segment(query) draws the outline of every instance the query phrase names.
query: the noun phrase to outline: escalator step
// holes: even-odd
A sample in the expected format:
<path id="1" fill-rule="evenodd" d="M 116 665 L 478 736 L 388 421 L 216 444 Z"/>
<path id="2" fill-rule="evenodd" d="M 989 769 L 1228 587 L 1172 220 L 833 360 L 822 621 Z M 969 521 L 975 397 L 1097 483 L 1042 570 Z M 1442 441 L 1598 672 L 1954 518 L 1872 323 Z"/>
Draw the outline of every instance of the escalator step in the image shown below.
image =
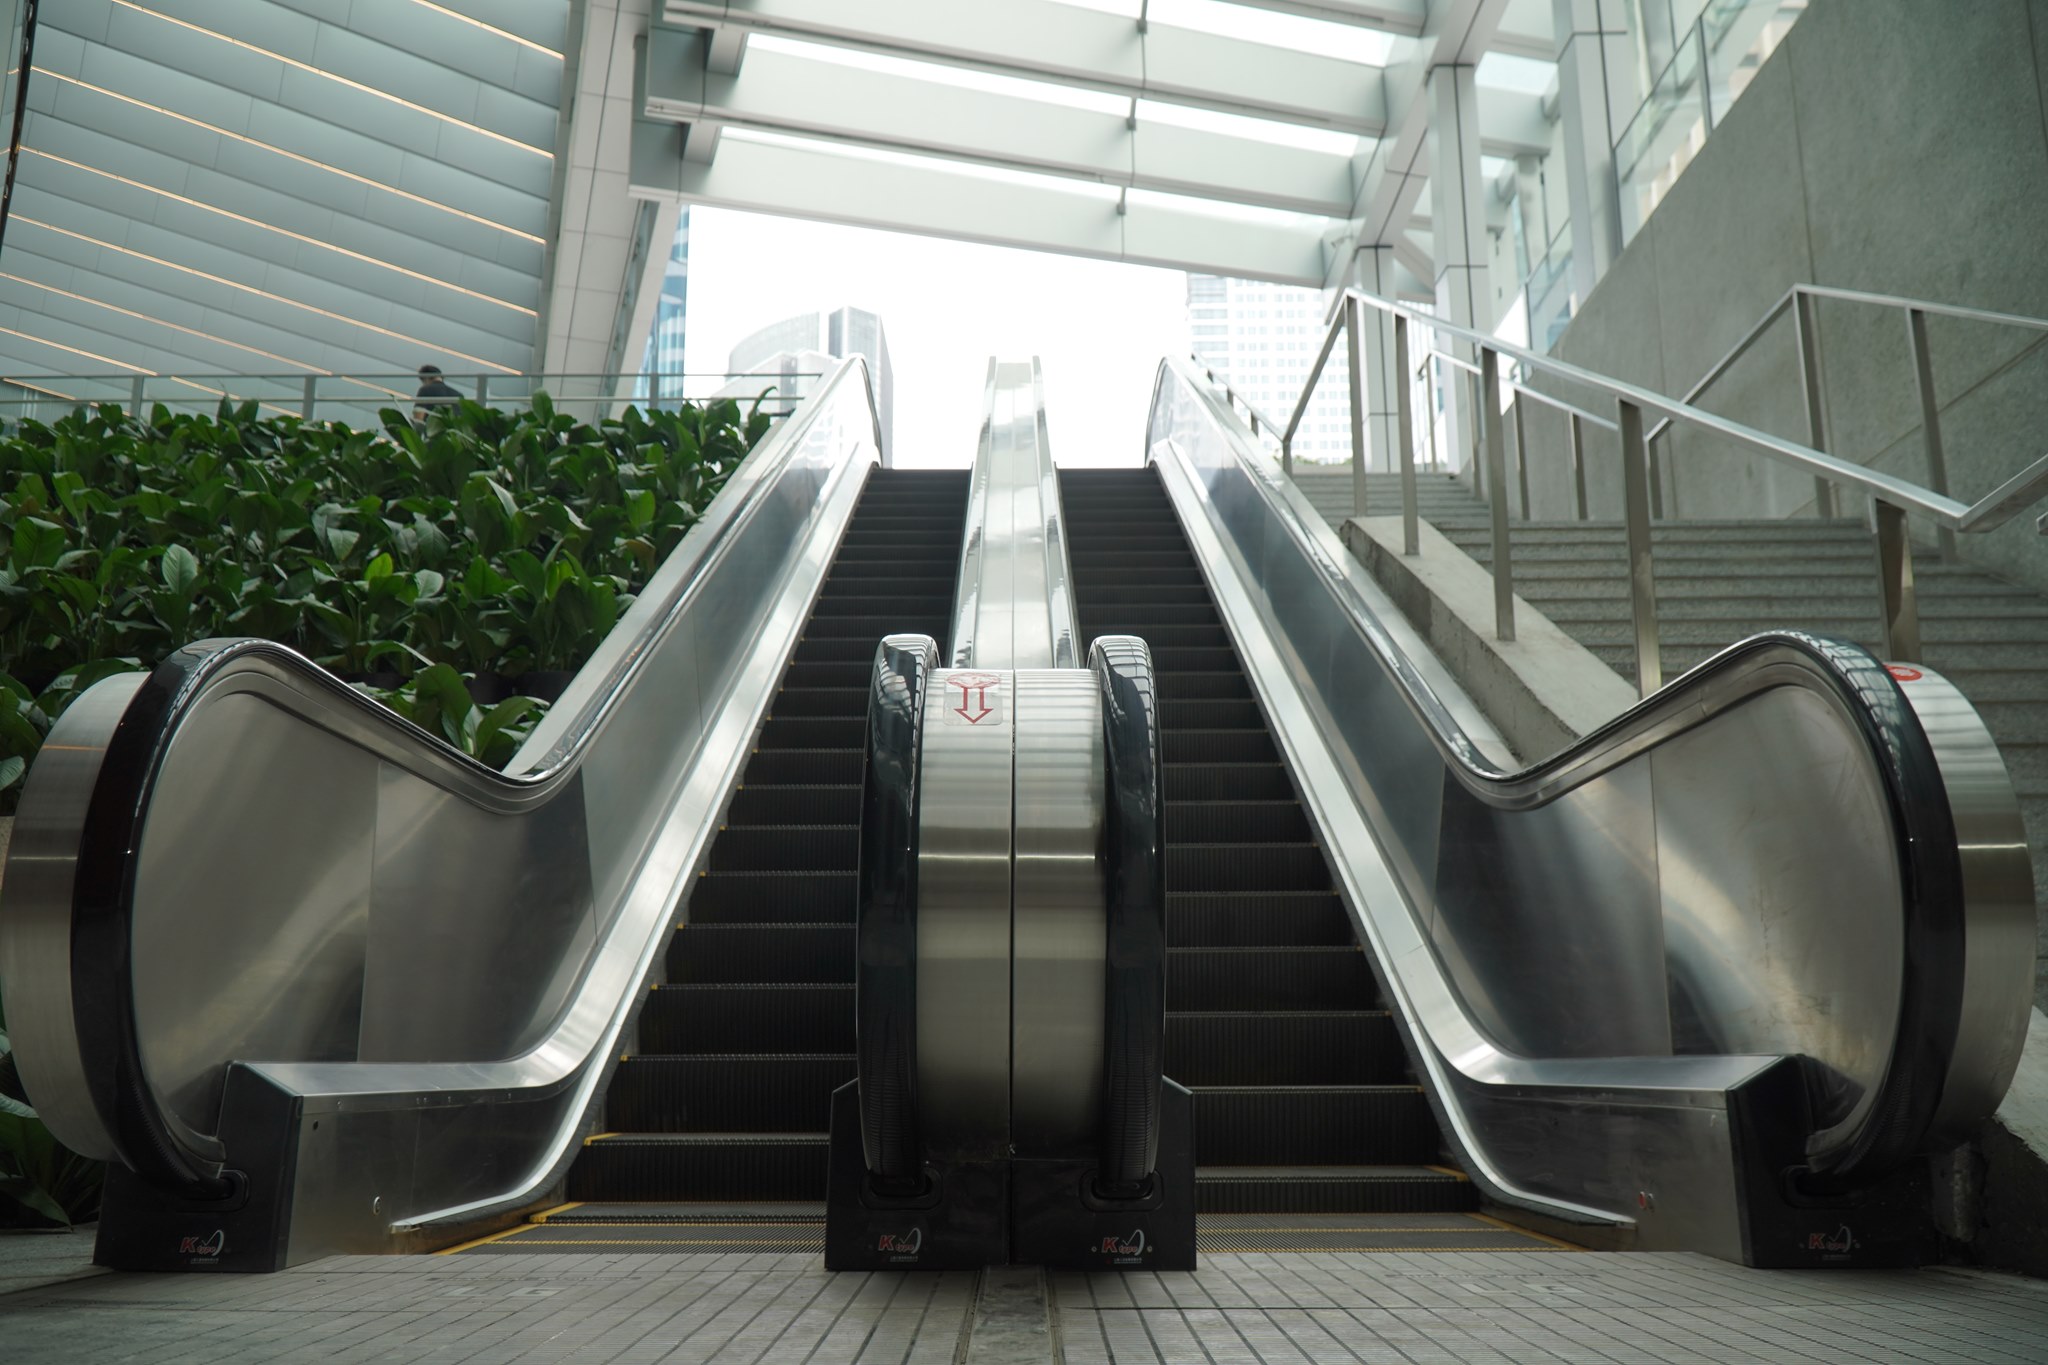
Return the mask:
<path id="1" fill-rule="evenodd" d="M 1330 875 L 1320 848 L 1313 844 L 1204 843 L 1200 844 L 1170 844 L 1167 853 L 1167 885 L 1184 892 L 1287 890 L 1318 891 L 1331 887 Z"/>
<path id="2" fill-rule="evenodd" d="M 912 631 L 898 622 L 868 638 L 853 635 L 808 637 L 801 638 L 793 653 L 793 663 L 842 663 L 853 662 L 871 668 L 880 639 L 887 634 L 904 633 L 930 633 L 936 641 L 941 634 L 931 631 Z"/>
<path id="3" fill-rule="evenodd" d="M 870 688 L 864 685 L 822 688 L 818 687 L 794 687 L 786 685 L 777 691 L 771 704 L 773 715 L 783 718 L 809 717 L 818 718 L 857 718 L 865 720 Z"/>
<path id="4" fill-rule="evenodd" d="M 1241 672 L 1232 671 L 1194 672 L 1158 673 L 1161 697 L 1167 702 L 1211 700 L 1249 700 L 1252 694 L 1247 680 Z"/>
<path id="5" fill-rule="evenodd" d="M 1202 699 L 1198 700 L 1165 698 L 1160 709 L 1161 725 L 1169 730 L 1218 729 L 1265 729 L 1264 717 L 1257 703 L 1250 699 Z"/>
<path id="6" fill-rule="evenodd" d="M 1197 606 L 1213 611 L 1208 591 L 1197 571 L 1188 571 L 1179 581 L 1164 583 L 1133 582 L 1128 580 L 1093 586 L 1090 595 L 1092 601 L 1103 607 L 1141 606 L 1146 607 L 1170 605 Z"/>
<path id="7" fill-rule="evenodd" d="M 742 780 L 748 784 L 781 785 L 859 785 L 863 776 L 864 753 L 858 742 L 852 747 L 819 750 L 785 750 L 763 749 L 750 756 Z"/>
<path id="8" fill-rule="evenodd" d="M 1220 627 L 1220 621 L 1213 606 L 1205 600 L 1195 604 L 1131 602 L 1084 608 L 1078 613 L 1077 626 L 1084 633 L 1137 633 L 1171 627 Z"/>
<path id="9" fill-rule="evenodd" d="M 1166 809 L 1167 838 L 1171 844 L 1217 843 L 1225 840 L 1245 843 L 1309 843 L 1313 837 L 1311 825 L 1300 804 L 1294 801 L 1243 801 L 1169 802 Z"/>
<path id="10" fill-rule="evenodd" d="M 1163 731 L 1162 753 L 1166 764 L 1277 763 L 1278 756 L 1269 733 L 1262 728 L 1255 730 L 1180 729 Z"/>
<path id="11" fill-rule="evenodd" d="M 858 825 L 861 787 L 857 784 L 815 785 L 746 785 L 736 792 L 727 817 L 729 826 L 782 825 Z"/>
<path id="12" fill-rule="evenodd" d="M 1422 1089 L 1413 1085 L 1293 1087 L 1254 1086 L 1194 1088 L 1196 1155 L 1200 1165 L 1425 1165 L 1439 1160 L 1439 1135 Z"/>
<path id="13" fill-rule="evenodd" d="M 787 872 L 854 871 L 858 865 L 859 825 L 850 823 L 845 825 L 727 826 L 712 845 L 709 867 L 712 872 Z"/>
<path id="14" fill-rule="evenodd" d="M 1132 566 L 1115 573 L 1101 573 L 1085 578 L 1078 566 L 1073 573 L 1076 586 L 1086 589 L 1096 600 L 1107 602 L 1121 599 L 1101 595 L 1120 587 L 1139 588 L 1149 584 L 1170 588 L 1196 587 L 1204 591 L 1203 601 L 1208 599 L 1200 569 L 1189 558 L 1185 563 L 1148 566 Z"/>
<path id="15" fill-rule="evenodd" d="M 751 1132 L 812 1134 L 830 1128 L 830 1092 L 856 1075 L 854 1055 L 737 1055 L 633 1056 L 620 1063 L 606 1096 L 607 1123 L 619 1130 L 646 1133 L 733 1132 L 737 1126 Z"/>
<path id="16" fill-rule="evenodd" d="M 1169 949 L 1167 1001 L 1168 1010 L 1196 1012 L 1256 1010 L 1302 1011 L 1355 1010 L 1377 1005 L 1377 988 L 1365 958 L 1354 946 L 1338 947 L 1177 948 Z"/>
<path id="17" fill-rule="evenodd" d="M 854 978 L 854 932 L 851 925 L 789 924 L 691 924 L 684 926 L 673 935 L 666 957 L 669 981 L 676 984 L 785 983 L 851 983 Z"/>
<path id="18" fill-rule="evenodd" d="M 1352 923 L 1338 895 L 1327 891 L 1288 892 L 1182 893 L 1169 890 L 1167 905 L 1169 943 L 1174 947 L 1222 947 L 1351 946 L 1354 942 Z"/>
<path id="19" fill-rule="evenodd" d="M 1241 1167 L 1211 1166 L 1197 1171 L 1197 1207 L 1199 1213 L 1404 1213 L 1476 1211 L 1480 1207 L 1477 1190 L 1467 1179 L 1453 1172 L 1435 1167 L 1308 1166 L 1290 1167 Z"/>
<path id="20" fill-rule="evenodd" d="M 571 1201 L 719 1201 L 818 1200 L 825 1195 L 829 1140 L 824 1133 L 803 1134 L 709 1133 L 683 1135 L 622 1133 L 590 1140 L 571 1169 L 566 1192 Z"/>
<path id="21" fill-rule="evenodd" d="M 944 619 L 950 608 L 950 593 L 943 599 L 921 596 L 884 595 L 877 593 L 822 596 L 813 611 L 806 634 L 821 621 L 853 616 L 891 617 L 906 621 Z"/>
<path id="22" fill-rule="evenodd" d="M 792 663 L 785 673 L 782 685 L 785 689 L 812 688 L 854 688 L 865 692 L 871 682 L 872 660 L 856 662 L 832 663 Z"/>
<path id="23" fill-rule="evenodd" d="M 1271 758 L 1256 762 L 1204 761 L 1169 762 L 1164 766 L 1162 778 L 1165 797 L 1169 804 L 1183 801 L 1270 800 L 1294 799 L 1295 793 L 1286 769 Z"/>
<path id="24" fill-rule="evenodd" d="M 852 985 L 798 984 L 735 984 L 731 985 L 663 985 L 651 991 L 639 1017 L 637 1055 L 722 1054 L 834 1054 L 854 1051 L 854 1001 Z"/>
<path id="25" fill-rule="evenodd" d="M 690 923 L 724 924 L 747 923 L 811 923 L 852 924 L 855 915 L 856 875 L 853 871 L 812 872 L 762 871 L 758 872 L 708 872 L 700 875 L 694 884 L 686 912 Z"/>
<path id="26" fill-rule="evenodd" d="M 1166 1028 L 1166 1075 L 1187 1086 L 1410 1084 L 1405 1057 L 1390 1013 L 1383 1011 L 1345 1011 L 1273 1013 L 1232 1011 L 1168 1014 Z"/>
<path id="27" fill-rule="evenodd" d="M 858 751 L 864 743 L 866 718 L 864 714 L 847 717 L 787 717 L 772 714 L 763 725 L 757 741 L 758 749 L 845 749 Z"/>
<path id="28" fill-rule="evenodd" d="M 1156 671 L 1163 675 L 1195 672 L 1241 672 L 1235 651 L 1227 645 L 1217 646 L 1187 647 L 1148 641 Z"/>
<path id="29" fill-rule="evenodd" d="M 1180 624 L 1153 624 L 1122 617 L 1105 615 L 1081 620 L 1078 624 L 1081 632 L 1090 641 L 1101 635 L 1137 635 L 1146 639 L 1151 648 L 1221 648 L 1230 644 L 1228 636 L 1221 624 L 1202 625 Z"/>

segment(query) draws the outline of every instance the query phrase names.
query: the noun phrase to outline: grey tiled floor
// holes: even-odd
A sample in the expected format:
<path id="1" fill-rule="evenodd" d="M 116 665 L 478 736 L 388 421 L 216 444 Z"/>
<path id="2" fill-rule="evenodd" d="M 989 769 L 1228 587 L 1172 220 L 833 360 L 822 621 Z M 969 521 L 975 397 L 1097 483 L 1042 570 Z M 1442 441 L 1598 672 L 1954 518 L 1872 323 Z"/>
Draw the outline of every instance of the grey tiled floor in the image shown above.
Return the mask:
<path id="1" fill-rule="evenodd" d="M 1959 1269 L 1892 1273 L 1752 1272 L 1693 1255 L 1438 1253 L 1211 1254 L 1197 1273 L 1049 1277 L 1065 1362 L 1450 1362 L 1877 1361 L 2048 1361 L 2048 1283 Z M 515 1256 L 336 1258 L 270 1277 L 109 1275 L 0 1296 L 0 1355 L 9 1365 L 144 1360 L 154 1365 L 271 1361 L 596 1362 L 948 1362 L 992 1357 L 976 1334 L 965 1334 L 976 1284 L 974 1275 L 825 1274 L 811 1254 L 534 1254 Z M 1008 1348 L 992 1358 L 1023 1365 Z"/>

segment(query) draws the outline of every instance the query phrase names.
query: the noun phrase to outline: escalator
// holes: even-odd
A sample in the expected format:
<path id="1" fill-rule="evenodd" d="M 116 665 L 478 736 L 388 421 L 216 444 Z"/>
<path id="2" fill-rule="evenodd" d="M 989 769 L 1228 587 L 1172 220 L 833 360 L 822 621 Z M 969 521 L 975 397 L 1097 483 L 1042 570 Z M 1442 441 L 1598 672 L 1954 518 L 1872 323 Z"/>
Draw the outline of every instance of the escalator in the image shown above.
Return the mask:
<path id="1" fill-rule="evenodd" d="M 666 952 L 667 981 L 654 987 L 639 1016 L 637 1044 L 621 1059 L 604 1102 L 604 1133 L 589 1138 L 568 1176 L 567 1199 L 583 1205 L 549 1217 L 550 1244 L 576 1226 L 607 1226 L 614 1241 L 623 1225 L 662 1226 L 664 1220 L 716 1218 L 722 1245 L 774 1250 L 815 1243 L 818 1209 L 750 1210 L 744 1206 L 824 1199 L 828 1113 L 832 1090 L 854 1076 L 854 908 L 867 683 L 878 638 L 897 630 L 947 638 L 967 499 L 966 472 L 875 470 L 871 472 L 780 684 L 734 797 Z M 747 1231 L 750 1215 L 780 1229 Z"/>
<path id="2" fill-rule="evenodd" d="M 1303 807 L 1157 473 L 1140 470 L 1066 470 L 1060 473 L 1081 635 L 1132 634 L 1148 640 L 1161 688 L 1167 810 L 1169 943 L 1167 1073 L 1194 1090 L 1199 1207 L 1204 1214 L 1462 1213 L 1479 1207 L 1469 1180 L 1442 1166 L 1442 1142 L 1422 1089 L 1409 1074 L 1392 1016 L 1383 1003 Z M 1204 1244 L 1221 1245 L 1227 1236 L 1219 1229 Z"/>

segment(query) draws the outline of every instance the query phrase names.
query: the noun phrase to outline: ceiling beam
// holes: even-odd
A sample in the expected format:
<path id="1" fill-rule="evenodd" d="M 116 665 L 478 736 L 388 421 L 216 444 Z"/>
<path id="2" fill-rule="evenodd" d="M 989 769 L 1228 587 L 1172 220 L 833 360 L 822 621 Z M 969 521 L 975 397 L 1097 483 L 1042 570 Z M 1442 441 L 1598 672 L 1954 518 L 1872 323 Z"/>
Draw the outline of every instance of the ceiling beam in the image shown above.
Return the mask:
<path id="1" fill-rule="evenodd" d="M 696 142 L 703 122 L 945 157 L 1095 182 L 1332 217 L 1346 215 L 1352 202 L 1350 157 L 997 93 L 856 68 L 780 50 L 755 50 L 737 77 L 710 70 L 708 43 L 703 33 L 657 28 L 649 37 L 645 78 L 645 114 L 690 124 L 689 142 Z"/>
<path id="2" fill-rule="evenodd" d="M 1142 33 L 1130 19 L 1049 0 L 1003 0 L 1002 4 L 966 5 L 954 0 L 659 0 L 667 24 L 684 28 L 713 27 L 772 34 L 1034 80 L 1045 80 L 1130 98 L 1144 98 L 1371 136 L 1385 124 L 1379 69 L 1324 55 L 1268 46 L 1152 21 Z"/>
<path id="3" fill-rule="evenodd" d="M 1398 244 L 1428 177 L 1427 134 L 1429 117 L 1428 72 L 1441 65 L 1477 64 L 1495 35 L 1509 0 L 1434 0 L 1416 51 L 1386 72 L 1387 133 L 1375 145 L 1358 179 L 1360 191 L 1351 216 L 1355 226 L 1350 242 L 1332 256 L 1326 288 L 1341 284 L 1359 245 Z"/>
<path id="4" fill-rule="evenodd" d="M 1422 31 L 1427 9 L 1426 0 L 1229 0 L 1233 4 L 1407 36 L 1417 35 Z"/>
<path id="5" fill-rule="evenodd" d="M 712 166 L 683 160 L 680 127 L 643 120 L 635 129 L 632 182 L 635 195 L 844 224 L 1286 283 L 1318 285 L 1324 277 L 1326 221 L 1305 218 L 1265 221 L 1201 212 L 1182 201 L 1170 202 L 1047 178 L 977 172 L 944 159 L 865 156 L 831 144 L 798 145 L 727 135 Z"/>

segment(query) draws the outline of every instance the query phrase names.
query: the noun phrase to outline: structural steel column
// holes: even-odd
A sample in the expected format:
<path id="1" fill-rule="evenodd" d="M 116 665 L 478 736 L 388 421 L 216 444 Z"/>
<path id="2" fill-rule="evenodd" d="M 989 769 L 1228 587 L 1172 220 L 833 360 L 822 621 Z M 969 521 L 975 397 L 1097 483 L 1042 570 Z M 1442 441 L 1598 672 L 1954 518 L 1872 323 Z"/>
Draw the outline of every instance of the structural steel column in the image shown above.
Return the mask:
<path id="1" fill-rule="evenodd" d="M 1553 0 L 1560 116 L 1564 126 L 1563 146 L 1572 237 L 1573 291 L 1582 301 L 1622 251 L 1622 231 L 1613 146 L 1639 100 L 1635 56 L 1623 0 Z"/>
<path id="2" fill-rule="evenodd" d="M 1368 468 L 1382 471 L 1399 469 L 1399 417 L 1400 378 L 1396 368 L 1393 316 L 1377 309 L 1366 308 L 1362 319 Z M 1397 298 L 1396 267 L 1392 246 L 1361 246 L 1354 256 L 1353 280 L 1363 292 L 1390 299 Z M 1390 510 L 1381 506 L 1372 510 L 1382 513 Z"/>
<path id="3" fill-rule="evenodd" d="M 1494 324 L 1488 278 L 1488 244 L 1475 65 L 1442 65 L 1431 70 L 1428 77 L 1431 120 L 1429 130 L 1431 212 L 1437 313 L 1444 321 L 1488 331 Z M 1472 410 L 1469 385 L 1452 385 L 1452 400 L 1448 406 L 1450 448 L 1457 451 L 1471 450 L 1477 414 Z M 1443 348 L 1461 354 L 1470 348 L 1452 344 Z"/>

